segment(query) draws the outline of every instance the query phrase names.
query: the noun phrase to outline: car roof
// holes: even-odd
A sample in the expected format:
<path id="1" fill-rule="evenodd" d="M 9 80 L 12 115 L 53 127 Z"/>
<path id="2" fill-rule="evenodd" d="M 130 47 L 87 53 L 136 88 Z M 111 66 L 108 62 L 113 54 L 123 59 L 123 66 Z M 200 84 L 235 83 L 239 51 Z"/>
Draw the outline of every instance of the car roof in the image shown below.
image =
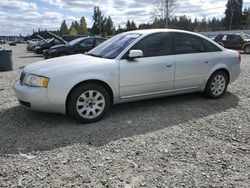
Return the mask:
<path id="1" fill-rule="evenodd" d="M 126 33 L 136 34 L 147 35 L 155 33 L 164 32 L 176 32 L 190 34 L 202 37 L 203 38 L 205 38 L 205 36 L 200 34 L 184 30 L 174 29 L 144 29 L 142 30 L 136 30 L 125 32 Z"/>

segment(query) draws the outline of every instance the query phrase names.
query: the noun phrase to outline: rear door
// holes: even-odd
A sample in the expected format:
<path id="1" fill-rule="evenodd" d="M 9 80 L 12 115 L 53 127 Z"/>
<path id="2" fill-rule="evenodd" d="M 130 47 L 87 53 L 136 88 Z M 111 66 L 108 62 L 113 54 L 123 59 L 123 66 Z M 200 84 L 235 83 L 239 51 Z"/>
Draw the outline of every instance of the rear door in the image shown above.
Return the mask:
<path id="1" fill-rule="evenodd" d="M 207 74 L 212 67 L 213 59 L 213 54 L 206 51 L 208 51 L 203 41 L 204 39 L 194 35 L 183 33 L 174 33 L 174 43 L 175 63 L 175 82 L 174 86 L 175 90 L 191 89 L 198 88 L 205 82 Z"/>
<path id="2" fill-rule="evenodd" d="M 243 42 L 244 42 L 242 38 L 238 35 L 234 34 L 231 34 L 227 35 L 227 37 L 226 42 L 227 40 L 225 47 L 228 48 L 235 49 L 239 49 L 243 46 Z"/>

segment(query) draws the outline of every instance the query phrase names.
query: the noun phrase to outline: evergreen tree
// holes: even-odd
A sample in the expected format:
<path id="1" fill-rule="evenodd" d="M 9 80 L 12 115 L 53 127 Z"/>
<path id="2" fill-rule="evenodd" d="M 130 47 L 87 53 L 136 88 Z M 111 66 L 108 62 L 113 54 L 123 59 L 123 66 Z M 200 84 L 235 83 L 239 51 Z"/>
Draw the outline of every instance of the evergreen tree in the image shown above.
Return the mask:
<path id="1" fill-rule="evenodd" d="M 87 34 L 88 30 L 87 28 L 87 24 L 85 18 L 86 17 L 82 17 L 80 20 L 80 33 L 78 34 L 83 35 Z"/>
<path id="2" fill-rule="evenodd" d="M 131 30 L 131 24 L 129 20 L 128 20 L 126 24 L 126 30 L 129 31 Z"/>
<path id="3" fill-rule="evenodd" d="M 80 25 L 76 20 L 73 24 L 75 29 L 76 29 L 77 33 L 78 36 L 81 32 L 81 28 Z"/>
<path id="4" fill-rule="evenodd" d="M 105 24 L 105 30 L 107 33 L 107 35 L 113 35 L 115 31 L 114 24 L 112 18 L 109 16 L 107 19 L 106 23 Z"/>
<path id="5" fill-rule="evenodd" d="M 134 21 L 131 21 L 130 26 L 130 30 L 136 30 L 137 28 L 137 27 Z"/>
<path id="6" fill-rule="evenodd" d="M 94 8 L 94 12 L 92 17 L 93 19 L 93 23 L 94 21 L 92 28 L 92 34 L 97 35 L 95 34 L 100 34 L 101 36 L 102 30 L 103 20 L 103 16 L 101 11 L 98 6 L 95 6 Z"/>
<path id="7" fill-rule="evenodd" d="M 69 31 L 65 20 L 63 20 L 63 21 L 60 28 L 60 34 L 63 35 L 68 35 Z"/>
<path id="8" fill-rule="evenodd" d="M 78 30 L 76 22 L 77 23 L 76 21 L 73 21 L 70 28 L 69 35 L 72 36 L 77 36 L 78 34 Z M 78 23 L 78 25 L 79 25 L 79 24 Z"/>
<path id="9" fill-rule="evenodd" d="M 225 25 L 227 29 L 239 29 L 241 28 L 242 18 L 242 8 L 243 0 L 228 0 L 228 2 L 226 6 L 225 17 Z"/>

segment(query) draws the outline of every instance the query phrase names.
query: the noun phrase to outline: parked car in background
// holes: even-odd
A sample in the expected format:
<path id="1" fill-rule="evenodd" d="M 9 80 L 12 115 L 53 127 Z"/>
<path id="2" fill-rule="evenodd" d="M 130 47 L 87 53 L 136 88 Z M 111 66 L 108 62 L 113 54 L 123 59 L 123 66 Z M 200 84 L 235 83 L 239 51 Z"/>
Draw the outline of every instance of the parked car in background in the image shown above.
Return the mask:
<path id="1" fill-rule="evenodd" d="M 15 41 L 11 41 L 10 43 L 9 41 L 9 46 L 16 46 L 17 44 L 17 42 Z"/>
<path id="2" fill-rule="evenodd" d="M 97 46 L 106 40 L 105 38 L 95 37 L 83 37 L 70 41 L 70 42 L 66 44 L 62 44 L 54 46 L 47 50 L 44 50 L 43 54 L 45 59 L 50 58 L 62 56 L 75 54 L 88 52 L 90 50 Z"/>
<path id="3" fill-rule="evenodd" d="M 50 39 L 41 45 L 35 47 L 34 52 L 38 54 L 43 54 L 43 51 L 47 49 L 49 49 L 53 46 L 61 44 L 66 44 L 67 42 L 62 39 L 54 38 L 52 38 Z"/>
<path id="4" fill-rule="evenodd" d="M 218 43 L 224 47 L 226 48 L 233 49 L 243 50 L 246 54 L 250 54 L 250 39 L 246 37 L 245 38 L 243 34 L 220 34 L 215 37 L 214 41 Z"/>
<path id="5" fill-rule="evenodd" d="M 201 35 L 195 33 L 184 31 L 171 29 L 150 29 L 148 30 L 138 30 L 122 33 L 106 41 L 90 51 L 86 54 L 80 54 L 50 59 L 26 66 L 22 71 L 20 79 L 14 85 L 15 93 L 21 105 L 29 109 L 33 110 L 46 112 L 68 114 L 72 117 L 82 122 L 87 123 L 100 120 L 107 112 L 111 105 L 126 102 L 165 96 L 199 91 L 204 93 L 208 98 L 217 99 L 222 97 L 226 92 L 228 84 L 236 80 L 240 73 L 240 53 L 232 50 L 226 49 L 213 41 Z"/>
<path id="6" fill-rule="evenodd" d="M 43 39 L 45 40 L 41 40 L 37 42 L 33 42 L 28 44 L 26 49 L 28 50 L 26 51 L 34 51 L 34 50 L 37 46 L 41 46 L 43 44 L 47 42 L 47 40 Z"/>
<path id="7" fill-rule="evenodd" d="M 0 40 L 0 44 L 6 44 L 6 41 L 4 40 Z"/>
<path id="8" fill-rule="evenodd" d="M 39 42 L 41 40 L 39 39 L 31 39 L 33 40 L 28 40 L 27 42 L 28 44 L 36 42 Z"/>

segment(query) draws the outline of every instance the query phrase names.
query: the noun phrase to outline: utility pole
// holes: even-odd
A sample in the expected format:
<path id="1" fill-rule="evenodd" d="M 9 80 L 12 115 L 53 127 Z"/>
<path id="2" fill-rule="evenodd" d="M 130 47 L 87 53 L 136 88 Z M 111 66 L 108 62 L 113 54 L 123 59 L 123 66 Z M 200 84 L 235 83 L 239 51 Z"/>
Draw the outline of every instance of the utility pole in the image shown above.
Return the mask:
<path id="1" fill-rule="evenodd" d="M 165 9 L 166 13 L 165 11 L 166 17 L 166 28 L 168 28 L 168 24 L 169 10 L 169 0 L 166 0 L 165 3 L 165 7 L 166 11 Z"/>
<path id="2" fill-rule="evenodd" d="M 233 15 L 233 8 L 231 6 L 231 14 L 230 25 L 230 29 L 229 27 L 230 31 L 232 29 L 232 25 Z"/>

